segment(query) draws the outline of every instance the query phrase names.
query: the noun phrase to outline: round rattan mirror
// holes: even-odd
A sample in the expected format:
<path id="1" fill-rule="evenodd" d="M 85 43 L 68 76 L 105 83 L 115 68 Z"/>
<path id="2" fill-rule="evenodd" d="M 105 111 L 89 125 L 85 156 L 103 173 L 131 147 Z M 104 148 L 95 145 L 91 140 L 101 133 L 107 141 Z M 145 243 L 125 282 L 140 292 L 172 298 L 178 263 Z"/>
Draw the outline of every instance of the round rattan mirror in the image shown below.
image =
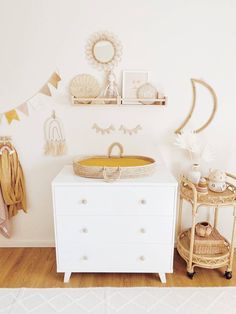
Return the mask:
<path id="1" fill-rule="evenodd" d="M 93 47 L 93 54 L 96 61 L 105 64 L 111 62 L 115 55 L 115 49 L 113 43 L 107 40 L 102 40 L 97 42 L 96 42 Z"/>
<path id="2" fill-rule="evenodd" d="M 122 51 L 121 43 L 114 34 L 107 32 L 99 32 L 92 35 L 89 39 L 86 48 L 86 54 L 89 61 L 95 66 L 101 69 L 108 70 L 112 69 L 121 59 Z"/>

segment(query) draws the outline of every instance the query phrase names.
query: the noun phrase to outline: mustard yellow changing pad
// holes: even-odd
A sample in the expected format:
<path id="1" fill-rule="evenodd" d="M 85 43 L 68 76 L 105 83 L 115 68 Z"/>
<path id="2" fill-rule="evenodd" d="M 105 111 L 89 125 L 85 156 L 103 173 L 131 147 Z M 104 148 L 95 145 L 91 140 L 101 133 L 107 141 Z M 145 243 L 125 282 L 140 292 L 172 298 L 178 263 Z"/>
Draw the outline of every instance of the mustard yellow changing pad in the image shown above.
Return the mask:
<path id="1" fill-rule="evenodd" d="M 83 159 L 76 160 L 73 162 L 73 166 L 75 174 L 83 177 L 104 179 L 109 182 L 114 181 L 121 178 L 132 178 L 146 176 L 154 173 L 156 161 L 152 158 L 144 156 L 123 156 L 123 146 L 119 143 L 113 143 L 109 148 L 107 156 L 98 156 L 90 157 Z M 111 156 L 112 151 L 116 145 L 119 149 L 119 156 Z"/>
<path id="2" fill-rule="evenodd" d="M 81 166 L 88 166 L 113 167 L 132 167 L 148 165 L 154 162 L 153 161 L 153 160 L 149 158 L 141 157 L 137 156 L 132 157 L 127 156 L 123 157 L 108 157 L 104 158 L 100 157 L 94 157 L 86 159 L 80 161 Z"/>

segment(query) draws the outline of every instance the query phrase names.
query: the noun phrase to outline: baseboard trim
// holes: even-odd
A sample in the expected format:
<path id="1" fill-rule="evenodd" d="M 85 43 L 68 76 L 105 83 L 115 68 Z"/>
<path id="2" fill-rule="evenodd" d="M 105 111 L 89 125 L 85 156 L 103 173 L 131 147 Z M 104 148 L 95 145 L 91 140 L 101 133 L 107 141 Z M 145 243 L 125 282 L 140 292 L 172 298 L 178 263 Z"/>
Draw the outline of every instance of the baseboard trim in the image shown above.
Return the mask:
<path id="1" fill-rule="evenodd" d="M 0 248 L 15 247 L 55 247 L 55 242 L 53 241 L 18 241 L 11 240 L 7 241 L 0 241 Z"/>

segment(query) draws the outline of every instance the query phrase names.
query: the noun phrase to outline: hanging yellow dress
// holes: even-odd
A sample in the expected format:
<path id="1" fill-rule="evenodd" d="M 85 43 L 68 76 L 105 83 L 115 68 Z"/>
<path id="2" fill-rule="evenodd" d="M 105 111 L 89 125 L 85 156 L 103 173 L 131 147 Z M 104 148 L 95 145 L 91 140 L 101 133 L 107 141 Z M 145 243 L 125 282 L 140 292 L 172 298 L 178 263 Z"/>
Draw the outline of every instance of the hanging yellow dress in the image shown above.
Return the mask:
<path id="1" fill-rule="evenodd" d="M 9 218 L 16 215 L 19 210 L 24 210 L 22 211 L 27 212 L 26 201 L 26 195 L 25 182 L 23 173 L 21 165 L 16 151 L 12 144 L 10 142 L 6 143 L 1 143 L 0 146 L 1 153 L 0 158 L 0 185 L 2 192 L 3 199 L 8 208 Z M 10 149 L 3 149 L 7 146 Z"/>

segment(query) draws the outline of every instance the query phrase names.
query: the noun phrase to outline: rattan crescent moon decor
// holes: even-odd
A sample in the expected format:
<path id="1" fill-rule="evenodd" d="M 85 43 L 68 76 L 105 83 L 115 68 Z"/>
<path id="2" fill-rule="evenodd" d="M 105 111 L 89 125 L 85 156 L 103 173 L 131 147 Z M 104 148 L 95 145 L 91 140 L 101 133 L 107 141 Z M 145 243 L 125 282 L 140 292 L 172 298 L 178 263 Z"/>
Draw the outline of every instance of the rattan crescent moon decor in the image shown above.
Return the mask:
<path id="1" fill-rule="evenodd" d="M 174 130 L 176 134 L 181 133 L 181 132 L 188 123 L 190 120 L 192 116 L 196 106 L 196 96 L 197 98 L 196 89 L 196 84 L 199 84 L 206 88 L 210 93 L 212 96 L 213 102 L 213 106 L 211 114 L 207 121 L 200 127 L 194 131 L 197 133 L 198 133 L 202 131 L 209 126 L 209 125 L 212 121 L 215 115 L 217 108 L 217 98 L 216 94 L 214 90 L 209 84 L 202 80 L 196 79 L 191 79 L 192 89 L 193 94 L 192 105 L 190 111 L 185 119 L 178 129 Z"/>

